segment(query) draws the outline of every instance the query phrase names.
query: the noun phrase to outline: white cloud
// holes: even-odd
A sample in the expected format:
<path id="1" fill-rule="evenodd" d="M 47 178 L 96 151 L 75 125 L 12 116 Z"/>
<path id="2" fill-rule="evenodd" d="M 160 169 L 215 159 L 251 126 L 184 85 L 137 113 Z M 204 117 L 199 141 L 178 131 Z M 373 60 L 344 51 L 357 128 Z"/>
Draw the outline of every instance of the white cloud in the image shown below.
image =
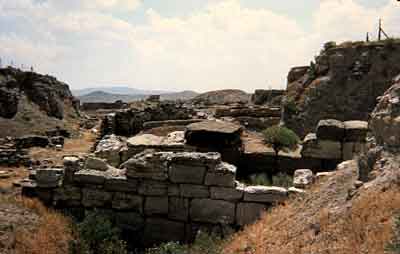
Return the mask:
<path id="1" fill-rule="evenodd" d="M 145 14 L 147 23 L 136 25 L 120 19 L 116 12 L 137 10 L 140 0 L 49 0 L 39 3 L 35 0 L 0 0 L 0 22 L 5 22 L 13 26 L 3 30 L 0 26 L 0 55 L 16 58 L 18 62 L 28 61 L 44 72 L 49 72 L 70 83 L 73 87 L 121 83 L 145 88 L 160 89 L 192 89 L 200 91 L 227 88 L 238 88 L 250 91 L 256 88 L 284 88 L 287 73 L 292 66 L 307 64 L 325 41 L 362 40 L 365 36 L 365 32 L 374 30 L 379 16 L 384 17 L 385 28 L 389 34 L 399 34 L 398 4 L 390 2 L 385 7 L 378 9 L 370 9 L 358 4 L 353 0 L 329 0 L 321 1 L 319 8 L 313 12 L 313 26 L 311 31 L 303 29 L 294 19 L 265 9 L 255 9 L 245 8 L 236 0 L 208 1 L 207 7 L 184 17 L 166 17 L 149 8 Z"/>

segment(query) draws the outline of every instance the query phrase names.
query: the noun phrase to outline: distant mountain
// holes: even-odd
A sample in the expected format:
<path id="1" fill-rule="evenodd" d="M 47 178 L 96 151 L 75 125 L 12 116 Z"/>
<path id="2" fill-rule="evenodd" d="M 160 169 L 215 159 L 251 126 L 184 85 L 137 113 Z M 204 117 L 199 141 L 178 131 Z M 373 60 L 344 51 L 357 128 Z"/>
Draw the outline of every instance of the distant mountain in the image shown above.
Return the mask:
<path id="1" fill-rule="evenodd" d="M 145 99 L 150 95 L 148 94 L 119 94 L 109 93 L 102 91 L 94 91 L 83 95 L 78 97 L 82 103 L 89 102 L 106 102 L 110 103 L 119 100 L 127 102 L 135 101 Z M 161 94 L 161 100 L 186 100 L 191 99 L 198 95 L 196 92 L 190 91 L 181 91 L 183 92 L 167 93 Z"/>
<path id="2" fill-rule="evenodd" d="M 137 89 L 125 86 L 112 86 L 106 87 L 97 87 L 72 90 L 73 95 L 78 97 L 81 96 L 90 94 L 94 92 L 98 92 L 98 91 L 107 93 L 111 94 L 124 95 L 145 95 L 158 94 L 162 94 L 171 93 L 171 92 L 159 90 L 147 90 Z"/>
<path id="3" fill-rule="evenodd" d="M 200 104 L 213 105 L 215 104 L 220 105 L 236 103 L 241 103 L 245 104 L 249 102 L 251 97 L 251 95 L 241 90 L 235 89 L 224 89 L 226 90 L 221 90 L 211 91 L 204 93 L 201 94 L 192 99 L 193 103 Z"/>

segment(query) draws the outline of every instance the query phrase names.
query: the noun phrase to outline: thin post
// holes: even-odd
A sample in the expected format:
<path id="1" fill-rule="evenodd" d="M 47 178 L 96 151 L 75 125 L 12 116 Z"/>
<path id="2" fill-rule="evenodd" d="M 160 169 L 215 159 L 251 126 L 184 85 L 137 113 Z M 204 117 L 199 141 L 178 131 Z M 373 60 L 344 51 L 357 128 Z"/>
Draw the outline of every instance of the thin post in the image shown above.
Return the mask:
<path id="1" fill-rule="evenodd" d="M 382 40 L 381 39 L 381 30 L 382 32 L 381 27 L 381 19 L 379 19 L 379 24 L 378 37 L 378 41 Z"/>
<path id="2" fill-rule="evenodd" d="M 369 32 L 367 32 L 366 35 L 366 42 L 369 42 Z"/>

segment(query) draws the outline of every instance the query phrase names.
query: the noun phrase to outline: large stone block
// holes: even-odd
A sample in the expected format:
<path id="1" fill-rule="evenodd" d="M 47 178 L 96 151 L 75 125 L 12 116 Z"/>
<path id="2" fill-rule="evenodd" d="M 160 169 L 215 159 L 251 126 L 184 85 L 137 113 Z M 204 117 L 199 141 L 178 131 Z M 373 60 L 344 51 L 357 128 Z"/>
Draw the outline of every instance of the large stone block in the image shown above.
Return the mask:
<path id="1" fill-rule="evenodd" d="M 170 155 L 168 159 L 171 164 L 173 164 L 192 165 L 207 166 L 211 168 L 215 167 L 217 165 L 221 162 L 221 156 L 219 153 L 213 152 L 204 153 L 194 152 L 179 152 L 177 153 L 170 154 Z"/>
<path id="2" fill-rule="evenodd" d="M 216 187 L 211 187 L 210 189 L 211 199 L 217 199 L 231 201 L 237 201 L 242 199 L 243 197 L 243 189 L 241 188 L 236 188 Z"/>
<path id="3" fill-rule="evenodd" d="M 162 242 L 180 242 L 184 241 L 185 235 L 185 225 L 183 222 L 179 222 L 158 218 L 149 218 L 145 220 L 144 238 L 146 246 L 150 246 L 154 244 L 158 244 Z"/>
<path id="4" fill-rule="evenodd" d="M 143 212 L 143 199 L 141 196 L 129 194 L 121 192 L 116 192 L 118 193 L 114 193 L 112 201 L 112 207 L 113 209 L 122 210 L 132 210 L 136 212 L 141 213 Z"/>
<path id="5" fill-rule="evenodd" d="M 248 225 L 253 223 L 258 219 L 259 219 L 262 213 L 266 210 L 266 206 L 262 204 L 256 203 L 239 203 L 238 205 L 237 203 L 236 214 L 236 223 L 241 226 Z"/>
<path id="6" fill-rule="evenodd" d="M 189 199 L 185 198 L 174 197 L 170 197 L 169 200 L 168 217 L 171 219 L 181 221 L 186 221 L 188 220 L 189 210 Z"/>
<path id="7" fill-rule="evenodd" d="M 180 188 L 178 184 L 169 184 L 168 187 L 168 196 L 176 196 L 174 197 L 180 196 Z"/>
<path id="8" fill-rule="evenodd" d="M 226 163 L 223 162 L 219 164 L 213 169 L 210 169 L 207 173 L 206 175 L 205 182 L 206 185 L 217 186 L 234 187 L 235 185 L 236 171 L 236 167 L 233 165 Z"/>
<path id="9" fill-rule="evenodd" d="M 96 157 L 102 158 L 106 160 L 109 164 L 115 167 L 119 166 L 121 162 L 120 154 L 119 153 L 124 146 L 125 146 L 122 140 L 122 139 L 115 135 L 108 135 L 104 137 L 103 137 L 97 145 L 94 153 Z"/>
<path id="10" fill-rule="evenodd" d="M 60 186 L 63 173 L 63 169 L 50 168 L 47 168 L 43 169 L 37 169 L 36 172 L 36 178 L 37 186 L 41 188 L 55 188 L 59 186 Z"/>
<path id="11" fill-rule="evenodd" d="M 249 186 L 244 189 L 244 201 L 252 202 L 269 203 L 273 203 L 283 201 L 287 198 L 288 194 L 288 192 L 285 188 L 272 186 Z"/>
<path id="12" fill-rule="evenodd" d="M 325 120 L 320 120 L 317 127 L 316 134 L 318 138 L 318 139 L 325 140 L 342 141 L 344 137 L 345 133 L 345 127 L 343 122 L 333 119 L 327 119 Z"/>
<path id="13" fill-rule="evenodd" d="M 294 172 L 293 185 L 297 188 L 304 188 L 312 184 L 314 180 L 313 172 L 309 169 L 299 169 Z"/>
<path id="14" fill-rule="evenodd" d="M 209 190 L 208 187 L 200 185 L 185 184 L 181 184 L 180 187 L 181 196 L 183 197 L 198 198 L 206 198 L 210 196 Z"/>
<path id="15" fill-rule="evenodd" d="M 100 185 L 104 184 L 107 174 L 103 171 L 92 170 L 88 169 L 84 169 L 79 171 L 74 174 L 74 181 L 78 183 L 85 184 L 91 184 Z"/>
<path id="16" fill-rule="evenodd" d="M 110 176 L 106 177 L 104 186 L 105 190 L 111 191 L 128 192 L 136 192 L 138 187 L 138 181 L 134 179 L 129 179 L 125 176 Z"/>
<path id="17" fill-rule="evenodd" d="M 169 178 L 171 182 L 176 183 L 185 183 L 198 184 L 202 184 L 204 180 L 204 176 L 206 171 L 206 167 L 202 165 L 192 165 L 178 164 L 174 163 L 170 165 L 169 172 Z"/>
<path id="18" fill-rule="evenodd" d="M 368 122 L 364 121 L 346 121 L 344 122 L 345 130 L 345 139 L 344 137 L 345 142 L 357 142 L 364 143 L 366 142 L 366 138 L 368 131 Z"/>
<path id="19" fill-rule="evenodd" d="M 54 190 L 53 199 L 56 206 L 79 206 L 81 203 L 82 193 L 81 195 L 81 190 L 79 187 L 69 186 L 64 186 Z"/>
<path id="20" fill-rule="evenodd" d="M 151 196 L 166 196 L 168 193 L 168 184 L 165 182 L 155 181 L 149 180 L 145 180 L 147 181 L 144 181 L 139 184 L 138 193 L 142 195 Z"/>
<path id="21" fill-rule="evenodd" d="M 235 219 L 235 204 L 231 202 L 221 200 L 203 199 L 194 199 L 191 201 L 190 212 L 190 217 L 193 221 L 202 222 L 206 222 L 216 224 L 220 223 L 223 224 L 232 224 Z"/>
<path id="22" fill-rule="evenodd" d="M 311 133 L 304 138 L 303 145 L 301 153 L 303 157 L 309 158 L 324 159 L 328 159 L 337 160 L 342 158 L 342 149 L 341 142 L 328 140 L 318 140 L 315 134 Z"/>
<path id="23" fill-rule="evenodd" d="M 168 214 L 168 197 L 146 197 L 145 201 L 144 210 L 145 214 L 148 215 L 157 215 Z"/>
<path id="24" fill-rule="evenodd" d="M 85 164 L 85 169 L 95 170 L 100 171 L 107 171 L 109 167 L 109 166 L 105 160 L 103 159 L 91 156 L 90 156 L 86 159 Z"/>
<path id="25" fill-rule="evenodd" d="M 82 190 L 82 202 L 83 206 L 88 207 L 103 207 L 111 203 L 112 195 L 113 194 L 100 189 L 84 188 Z"/>
<path id="26" fill-rule="evenodd" d="M 121 165 L 121 169 L 122 168 L 126 169 L 126 173 L 127 177 L 132 178 L 141 178 L 154 180 L 158 180 L 162 181 L 168 179 L 168 168 L 166 158 L 167 153 L 152 153 L 144 152 L 139 154 L 138 154 Z"/>
<path id="27" fill-rule="evenodd" d="M 78 157 L 72 156 L 68 156 L 63 158 L 64 172 L 64 176 L 63 183 L 65 184 L 72 183 L 73 181 L 73 177 L 76 172 L 80 170 L 80 160 Z"/>
<path id="28" fill-rule="evenodd" d="M 342 144 L 343 148 L 343 160 L 351 160 L 355 157 L 353 156 L 359 155 L 363 153 L 367 150 L 366 143 L 350 142 L 346 142 Z"/>

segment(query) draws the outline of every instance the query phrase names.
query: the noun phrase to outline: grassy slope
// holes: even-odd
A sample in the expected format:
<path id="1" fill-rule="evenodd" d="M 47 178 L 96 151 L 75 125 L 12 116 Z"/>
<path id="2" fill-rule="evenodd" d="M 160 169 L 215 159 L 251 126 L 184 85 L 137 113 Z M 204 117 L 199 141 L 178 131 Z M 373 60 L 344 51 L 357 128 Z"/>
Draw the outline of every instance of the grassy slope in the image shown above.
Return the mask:
<path id="1" fill-rule="evenodd" d="M 363 253 L 380 254 L 385 253 L 384 249 L 391 237 L 392 231 L 392 219 L 394 215 L 400 212 L 400 194 L 398 164 L 392 161 L 392 168 L 387 168 L 381 176 L 357 190 L 353 188 L 353 183 L 356 178 L 356 166 L 354 162 L 340 169 L 335 176 L 321 183 L 317 183 L 306 197 L 296 200 L 292 200 L 285 205 L 274 209 L 269 213 L 265 214 L 261 220 L 233 236 L 225 245 L 222 253 L 289 254 L 323 254 L 359 254 Z"/>

